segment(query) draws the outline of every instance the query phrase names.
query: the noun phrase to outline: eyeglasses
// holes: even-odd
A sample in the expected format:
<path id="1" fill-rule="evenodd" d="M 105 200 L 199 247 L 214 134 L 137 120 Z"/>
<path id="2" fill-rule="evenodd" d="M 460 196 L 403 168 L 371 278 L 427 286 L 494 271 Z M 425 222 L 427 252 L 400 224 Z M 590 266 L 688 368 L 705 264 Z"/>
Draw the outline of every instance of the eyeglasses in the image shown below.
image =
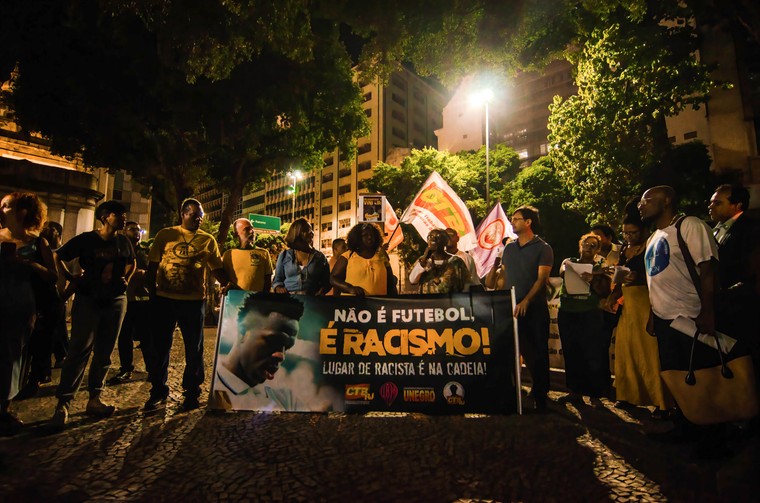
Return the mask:
<path id="1" fill-rule="evenodd" d="M 138 227 L 129 227 L 124 230 L 129 231 L 135 231 L 141 234 L 144 232 L 143 229 L 142 229 Z"/>
<path id="2" fill-rule="evenodd" d="M 521 220 L 525 220 L 524 218 L 520 217 L 513 217 L 509 220 L 512 222 L 515 222 Z"/>

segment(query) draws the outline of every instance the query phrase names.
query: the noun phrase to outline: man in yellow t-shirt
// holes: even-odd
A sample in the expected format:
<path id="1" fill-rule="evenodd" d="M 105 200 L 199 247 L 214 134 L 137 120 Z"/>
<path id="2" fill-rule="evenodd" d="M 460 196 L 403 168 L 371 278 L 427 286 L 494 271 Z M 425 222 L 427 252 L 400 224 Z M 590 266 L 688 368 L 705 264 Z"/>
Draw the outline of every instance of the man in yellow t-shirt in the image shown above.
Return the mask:
<path id="1" fill-rule="evenodd" d="M 223 267 L 229 278 L 233 288 L 238 288 L 246 291 L 259 292 L 269 292 L 271 288 L 272 274 L 273 270 L 270 256 L 267 250 L 253 246 L 255 235 L 252 224 L 248 218 L 240 218 L 232 224 L 239 241 L 239 248 L 226 251 L 222 259 Z"/>
<path id="2" fill-rule="evenodd" d="M 152 331 L 150 335 L 150 361 L 146 362 L 152 387 L 149 399 L 144 406 L 145 410 L 154 410 L 165 404 L 169 391 L 167 384 L 169 357 L 175 326 L 179 325 L 185 346 L 186 364 L 182 382 L 185 398 L 183 406 L 186 410 L 199 408 L 200 385 L 204 382 L 203 349 L 203 330 L 205 314 L 205 288 L 207 267 L 220 284 L 227 285 L 228 279 L 222 267 L 222 261 L 217 243 L 212 235 L 200 229 L 204 214 L 200 202 L 194 199 L 187 199 L 182 203 L 180 211 L 181 225 L 162 229 L 156 235 L 148 255 L 149 263 L 145 278 L 145 286 L 149 292 L 152 314 Z"/>

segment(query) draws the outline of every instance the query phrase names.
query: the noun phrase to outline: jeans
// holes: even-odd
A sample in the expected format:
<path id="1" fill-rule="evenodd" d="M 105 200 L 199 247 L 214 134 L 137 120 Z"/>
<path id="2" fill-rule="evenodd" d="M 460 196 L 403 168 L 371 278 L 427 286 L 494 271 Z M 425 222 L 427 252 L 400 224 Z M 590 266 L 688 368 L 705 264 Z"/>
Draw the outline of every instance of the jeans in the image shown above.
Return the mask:
<path id="1" fill-rule="evenodd" d="M 203 348 L 204 344 L 203 331 L 205 315 L 205 300 L 176 300 L 157 296 L 151 303 L 152 320 L 153 326 L 150 337 L 151 354 L 149 366 L 149 380 L 152 384 L 151 397 L 168 397 L 169 389 L 167 384 L 169 360 L 175 326 L 179 326 L 184 341 L 186 366 L 183 375 L 182 385 L 186 397 L 198 397 L 200 393 L 200 386 L 204 381 Z"/>
<path id="2" fill-rule="evenodd" d="M 67 402 L 73 399 L 81 384 L 90 355 L 93 355 L 88 378 L 88 389 L 91 395 L 99 394 L 104 387 L 105 379 L 111 364 L 110 356 L 113 350 L 126 310 L 126 295 L 121 295 L 109 301 L 104 306 L 102 302 L 96 302 L 92 297 L 81 294 L 75 294 L 72 310 L 71 338 L 69 352 L 65 359 L 61 373 L 61 379 L 55 395 L 60 401 Z"/>

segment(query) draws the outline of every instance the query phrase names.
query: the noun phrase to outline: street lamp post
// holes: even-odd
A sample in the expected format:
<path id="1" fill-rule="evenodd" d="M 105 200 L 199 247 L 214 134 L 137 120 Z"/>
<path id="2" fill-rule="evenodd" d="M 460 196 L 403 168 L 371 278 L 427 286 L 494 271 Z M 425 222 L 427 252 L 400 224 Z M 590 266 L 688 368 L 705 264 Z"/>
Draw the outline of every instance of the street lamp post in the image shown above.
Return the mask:
<path id="1" fill-rule="evenodd" d="M 288 175 L 292 180 L 292 184 L 290 188 L 292 193 L 292 215 L 291 222 L 295 222 L 295 210 L 297 190 L 297 182 L 302 176 L 300 171 L 296 171 L 294 172 L 289 172 Z"/>
<path id="2" fill-rule="evenodd" d="M 485 113 L 485 144 L 486 166 L 486 211 L 490 210 L 490 160 L 489 155 L 490 143 L 489 120 L 489 104 L 493 97 L 493 92 L 489 89 L 484 89 L 473 96 L 473 100 L 483 104 Z"/>

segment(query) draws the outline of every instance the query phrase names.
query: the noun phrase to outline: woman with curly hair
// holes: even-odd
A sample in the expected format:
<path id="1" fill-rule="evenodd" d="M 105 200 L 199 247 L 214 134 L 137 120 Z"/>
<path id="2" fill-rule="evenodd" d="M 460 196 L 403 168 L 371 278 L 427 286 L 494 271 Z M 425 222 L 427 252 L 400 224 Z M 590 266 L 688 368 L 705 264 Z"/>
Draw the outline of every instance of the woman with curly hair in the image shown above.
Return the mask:
<path id="1" fill-rule="evenodd" d="M 38 232 L 46 218 L 46 207 L 35 194 L 14 192 L 2 198 L 0 202 L 0 287 L 0 369 L 0 435 L 17 434 L 23 423 L 9 411 L 11 399 L 17 394 L 21 375 L 22 349 L 29 340 L 35 323 L 37 308 L 36 293 L 54 285 L 57 275 L 53 254 L 46 240 L 38 236 Z"/>
<path id="2" fill-rule="evenodd" d="M 314 231 L 306 219 L 300 218 L 294 221 L 290 227 L 286 236 L 285 241 L 288 248 L 279 254 L 275 268 L 275 274 L 272 286 L 274 292 L 282 294 L 324 295 L 330 288 L 330 270 L 328 262 L 324 254 L 312 247 Z"/>
<path id="3" fill-rule="evenodd" d="M 364 223 L 354 226 L 349 232 L 347 239 L 348 251 L 342 254 L 336 261 L 331 276 L 331 283 L 336 291 L 358 296 L 384 296 L 394 293 L 395 284 L 388 257 L 382 247 L 382 237 L 377 227 L 371 224 Z"/>

